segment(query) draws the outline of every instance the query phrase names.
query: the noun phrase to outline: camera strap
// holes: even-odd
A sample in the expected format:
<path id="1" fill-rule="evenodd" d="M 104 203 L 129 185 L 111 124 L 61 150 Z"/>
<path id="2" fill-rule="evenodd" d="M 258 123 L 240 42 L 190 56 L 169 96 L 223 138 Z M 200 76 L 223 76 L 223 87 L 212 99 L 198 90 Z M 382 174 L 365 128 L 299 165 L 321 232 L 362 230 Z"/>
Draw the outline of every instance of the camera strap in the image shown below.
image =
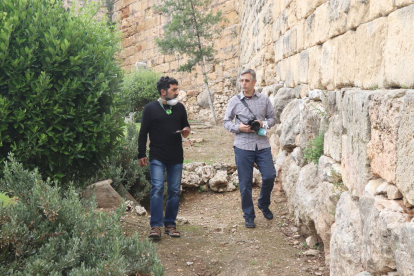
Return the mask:
<path id="1" fill-rule="evenodd" d="M 244 106 L 253 114 L 254 118 L 256 118 L 256 116 L 251 110 L 245 100 L 245 98 L 241 99 L 241 97 L 242 96 L 238 95 L 237 96 Z M 239 118 L 237 115 L 235 116 L 238 118 Z"/>

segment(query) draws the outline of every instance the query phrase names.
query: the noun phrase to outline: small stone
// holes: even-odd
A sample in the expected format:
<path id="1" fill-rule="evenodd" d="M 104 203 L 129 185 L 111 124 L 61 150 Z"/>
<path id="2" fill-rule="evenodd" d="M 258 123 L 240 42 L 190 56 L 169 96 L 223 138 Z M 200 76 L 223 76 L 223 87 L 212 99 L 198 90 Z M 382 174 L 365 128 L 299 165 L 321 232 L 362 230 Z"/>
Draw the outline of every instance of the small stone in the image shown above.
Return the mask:
<path id="1" fill-rule="evenodd" d="M 193 262 L 186 262 L 186 264 L 190 266 L 191 264 L 192 266 Z"/>

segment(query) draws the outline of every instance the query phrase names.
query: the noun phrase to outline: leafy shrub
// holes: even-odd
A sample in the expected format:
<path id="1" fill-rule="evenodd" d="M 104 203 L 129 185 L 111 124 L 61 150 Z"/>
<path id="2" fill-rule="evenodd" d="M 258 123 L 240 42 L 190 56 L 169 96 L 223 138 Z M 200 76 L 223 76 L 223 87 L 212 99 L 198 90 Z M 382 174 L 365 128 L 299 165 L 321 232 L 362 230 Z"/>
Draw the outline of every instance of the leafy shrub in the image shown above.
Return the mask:
<path id="1" fill-rule="evenodd" d="M 151 187 L 150 180 L 150 173 L 149 166 L 143 167 L 139 167 L 139 160 L 137 159 L 138 153 L 138 136 L 139 132 L 136 127 L 135 123 L 130 122 L 127 126 L 126 136 L 121 139 L 119 147 L 113 151 L 111 156 L 107 158 L 107 161 L 103 168 L 99 171 L 98 178 L 103 179 L 112 179 L 116 190 L 122 195 L 124 193 L 123 187 L 130 192 L 133 197 L 138 200 L 141 200 L 148 195 Z"/>
<path id="2" fill-rule="evenodd" d="M 143 109 L 146 104 L 158 98 L 159 95 L 156 84 L 160 76 L 158 73 L 148 70 L 140 70 L 136 71 L 133 71 L 125 76 L 121 92 L 121 96 L 123 103 L 123 107 L 124 115 L 127 115 L 131 112 L 135 112 L 135 120 L 140 122 L 141 118 Z"/>
<path id="3" fill-rule="evenodd" d="M 6 194 L 0 193 L 0 205 L 6 206 L 14 203 L 15 201 L 11 198 L 9 198 Z"/>
<path id="4" fill-rule="evenodd" d="M 310 146 L 305 149 L 304 152 L 304 158 L 307 163 L 312 162 L 316 165 L 318 165 L 319 159 L 323 154 L 324 148 L 324 136 L 325 132 L 320 132 L 320 134 L 314 138 L 311 142 Z"/>
<path id="5" fill-rule="evenodd" d="M 17 203 L 4 207 L 0 206 L 0 230 L 1 234 L 0 245 L 0 275 L 125 275 L 139 275 L 153 273 L 150 275 L 164 275 L 163 269 L 155 252 L 154 245 L 147 240 L 139 241 L 137 235 L 129 238 L 124 236 L 119 221 L 125 207 L 123 206 L 110 215 L 95 210 L 95 203 L 87 199 L 80 200 L 74 189 L 70 188 L 63 192 L 57 185 L 53 185 L 49 180 L 43 181 L 37 170 L 31 171 L 26 170 L 11 157 L 9 162 L 5 162 L 4 171 L 4 178 L 0 180 L 0 191 L 7 191 L 19 197 Z"/>
<path id="6" fill-rule="evenodd" d="M 113 103 L 122 76 L 114 56 L 119 48 L 119 35 L 110 31 L 105 23 L 93 19 L 93 11 L 85 9 L 76 14 L 63 9 L 63 1 L 47 0 L 1 0 L 0 5 L 0 169 L 9 152 L 14 152 L 18 160 L 33 168 L 38 167 L 41 173 L 55 179 L 66 180 L 90 176 L 93 171 L 115 146 L 118 138 L 122 133 L 122 118 L 116 118 Z"/>

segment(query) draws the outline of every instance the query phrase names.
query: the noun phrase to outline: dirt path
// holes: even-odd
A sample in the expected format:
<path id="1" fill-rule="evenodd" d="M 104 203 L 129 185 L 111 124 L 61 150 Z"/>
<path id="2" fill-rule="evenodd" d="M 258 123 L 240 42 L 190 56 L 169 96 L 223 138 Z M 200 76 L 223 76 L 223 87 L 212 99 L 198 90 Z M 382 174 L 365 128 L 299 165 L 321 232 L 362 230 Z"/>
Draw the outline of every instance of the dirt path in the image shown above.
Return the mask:
<path id="1" fill-rule="evenodd" d="M 161 241 L 157 241 L 157 249 L 167 276 L 215 275 L 226 276 L 243 275 L 247 276 L 266 275 L 288 276 L 319 275 L 328 276 L 329 272 L 324 263 L 323 252 L 317 256 L 306 256 L 302 253 L 307 250 L 304 241 L 305 237 L 299 236 L 297 230 L 289 216 L 284 195 L 275 188 L 273 194 L 270 209 L 274 212 L 275 218 L 269 221 L 264 218 L 261 212 L 256 209 L 256 229 L 245 228 L 240 205 L 240 196 L 239 191 L 224 193 L 189 191 L 183 192 L 180 205 L 179 218 L 183 218 L 189 223 L 177 226 L 182 233 L 182 238 L 173 238 L 163 234 Z M 185 145 L 185 158 L 192 161 L 213 162 L 224 157 L 227 162 L 233 162 L 232 147 L 233 136 L 225 132 L 219 127 L 211 129 L 198 129 L 191 138 L 196 139 L 202 137 L 204 141 L 194 146 Z M 149 218 L 128 214 L 123 219 L 123 226 L 127 235 L 138 232 L 143 239 L 147 237 L 149 230 Z M 257 202 L 260 189 L 256 187 L 253 191 L 254 202 Z M 218 152 L 216 145 L 218 141 L 221 146 Z"/>

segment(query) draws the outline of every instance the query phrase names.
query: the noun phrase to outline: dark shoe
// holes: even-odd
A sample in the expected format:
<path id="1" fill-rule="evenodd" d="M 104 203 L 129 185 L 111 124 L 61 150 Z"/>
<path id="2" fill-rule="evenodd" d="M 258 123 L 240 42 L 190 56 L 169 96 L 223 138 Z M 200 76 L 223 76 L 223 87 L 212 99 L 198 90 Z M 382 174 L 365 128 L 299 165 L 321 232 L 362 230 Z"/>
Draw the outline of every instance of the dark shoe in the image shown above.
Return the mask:
<path id="1" fill-rule="evenodd" d="M 270 210 L 269 208 L 264 208 L 260 210 L 263 212 L 264 217 L 268 220 L 272 220 L 273 218 L 273 214 Z"/>
<path id="2" fill-rule="evenodd" d="M 255 228 L 254 218 L 246 218 L 245 221 L 245 226 L 248 228 Z"/>

